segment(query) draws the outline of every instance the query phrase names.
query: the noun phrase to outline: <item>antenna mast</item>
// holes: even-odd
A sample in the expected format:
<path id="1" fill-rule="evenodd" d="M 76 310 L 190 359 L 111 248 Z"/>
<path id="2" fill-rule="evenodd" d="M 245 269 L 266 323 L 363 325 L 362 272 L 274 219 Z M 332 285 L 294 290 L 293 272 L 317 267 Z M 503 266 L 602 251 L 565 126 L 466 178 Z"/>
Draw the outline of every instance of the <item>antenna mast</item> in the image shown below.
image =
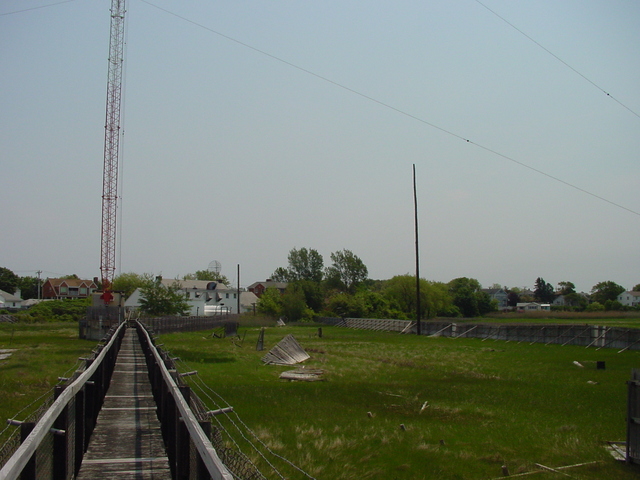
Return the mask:
<path id="1" fill-rule="evenodd" d="M 124 58 L 124 32 L 125 0 L 112 0 L 111 7 L 110 41 L 109 50 L 105 131 L 102 206 L 101 255 L 101 276 L 103 293 L 101 297 L 105 304 L 109 304 L 113 298 L 111 287 L 115 270 L 116 224 L 117 204 L 117 189 L 121 112 L 122 69 Z"/>

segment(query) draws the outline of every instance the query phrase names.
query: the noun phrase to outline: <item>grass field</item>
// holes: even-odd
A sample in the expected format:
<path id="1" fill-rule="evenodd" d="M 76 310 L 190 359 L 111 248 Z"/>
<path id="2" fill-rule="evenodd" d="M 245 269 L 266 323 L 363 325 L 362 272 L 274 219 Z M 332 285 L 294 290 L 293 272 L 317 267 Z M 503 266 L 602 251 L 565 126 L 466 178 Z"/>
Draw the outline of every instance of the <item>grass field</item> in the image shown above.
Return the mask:
<path id="1" fill-rule="evenodd" d="M 316 479 L 489 479 L 503 476 L 501 467 L 506 464 L 511 475 L 536 470 L 536 463 L 554 468 L 583 463 L 598 462 L 557 473 L 536 474 L 532 477 L 596 479 L 637 479 L 640 471 L 635 467 L 617 463 L 604 448 L 605 442 L 625 440 L 626 384 L 632 368 L 640 366 L 640 353 L 578 347 L 501 342 L 472 339 L 431 338 L 324 327 L 322 339 L 317 336 L 317 326 L 267 328 L 264 352 L 255 351 L 259 328 L 240 328 L 240 335 L 246 335 L 243 343 L 211 337 L 209 332 L 161 335 L 161 343 L 184 362 L 180 371 L 198 370 L 198 378 L 191 381 L 195 389 L 202 381 L 234 407 L 237 414 L 274 452 L 286 458 Z M 279 374 L 293 367 L 264 366 L 260 358 L 277 342 L 291 332 L 311 356 L 304 364 L 307 369 L 323 369 L 325 382 L 292 382 L 279 379 Z M 225 405 L 206 390 L 198 394 L 214 408 L 213 401 Z M 291 473 L 283 466 L 286 478 L 306 478 L 300 473 Z M 268 465 L 256 458 L 261 470 L 270 478 Z M 605 361 L 605 370 L 596 369 L 596 361 Z M 231 424 L 223 424 L 230 435 L 235 435 Z"/>
<path id="2" fill-rule="evenodd" d="M 19 324 L 0 323 L 0 349 L 15 350 L 9 358 L 0 361 L 0 421 L 2 425 L 0 431 L 4 430 L 6 419 L 11 418 L 23 420 L 36 410 L 39 405 L 58 382 L 58 377 L 71 374 L 79 364 L 78 358 L 90 352 L 97 343 L 78 339 L 78 324 L 66 322 L 67 323 L 27 324 Z M 0 445 L 6 436 L 13 430 L 13 426 L 0 437 Z"/>
<path id="3" fill-rule="evenodd" d="M 198 376 L 184 377 L 195 386 L 206 385 L 200 396 L 212 407 L 227 405 L 217 397 L 217 393 L 236 409 L 229 419 L 247 424 L 274 453 L 285 457 L 317 480 L 340 479 L 489 479 L 501 477 L 504 464 L 512 475 L 536 470 L 536 463 L 554 468 L 583 463 L 590 465 L 563 470 L 564 474 L 540 473 L 521 478 L 571 478 L 595 480 L 605 478 L 638 479 L 639 468 L 618 463 L 604 449 L 605 442 L 625 440 L 626 384 L 632 368 L 640 368 L 640 352 L 628 351 L 618 354 L 615 350 L 466 339 L 432 338 L 322 326 L 323 338 L 318 337 L 318 326 L 267 327 L 264 352 L 255 351 L 260 328 L 240 326 L 241 342 L 226 338 L 213 338 L 210 331 L 162 335 L 159 342 L 181 360 L 180 371 L 198 370 Z M 57 377 L 73 372 L 79 358 L 91 350 L 96 343 L 78 339 L 76 324 L 0 325 L 0 349 L 17 349 L 9 359 L 0 361 L 0 415 L 3 422 L 57 384 Z M 304 368 L 324 370 L 324 382 L 294 382 L 279 380 L 279 374 L 294 367 L 267 366 L 260 362 L 265 353 L 290 332 L 311 356 Z M 308 478 L 275 457 L 266 457 L 289 479 Z M 277 478 L 265 460 L 250 454 L 268 478 Z M 230 435 L 237 436 L 228 418 L 217 417 Z M 604 361 L 607 368 L 597 371 L 595 362 Z M 16 416 L 22 420 L 30 411 Z M 246 441 L 235 438 L 242 447 Z"/>

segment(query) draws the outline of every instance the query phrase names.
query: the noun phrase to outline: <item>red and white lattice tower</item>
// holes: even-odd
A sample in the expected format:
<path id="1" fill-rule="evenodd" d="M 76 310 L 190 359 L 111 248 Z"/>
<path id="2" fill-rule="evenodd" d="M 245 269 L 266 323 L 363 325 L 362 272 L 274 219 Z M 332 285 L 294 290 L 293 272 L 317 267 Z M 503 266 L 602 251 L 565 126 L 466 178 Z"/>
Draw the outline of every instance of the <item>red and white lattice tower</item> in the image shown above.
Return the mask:
<path id="1" fill-rule="evenodd" d="M 111 18 L 106 109 L 103 179 L 102 210 L 101 253 L 101 276 L 103 293 L 102 298 L 107 305 L 113 298 L 111 291 L 111 286 L 115 272 L 116 226 L 118 191 L 118 176 L 122 86 L 122 75 L 124 58 L 125 6 L 125 0 L 111 0 Z"/>

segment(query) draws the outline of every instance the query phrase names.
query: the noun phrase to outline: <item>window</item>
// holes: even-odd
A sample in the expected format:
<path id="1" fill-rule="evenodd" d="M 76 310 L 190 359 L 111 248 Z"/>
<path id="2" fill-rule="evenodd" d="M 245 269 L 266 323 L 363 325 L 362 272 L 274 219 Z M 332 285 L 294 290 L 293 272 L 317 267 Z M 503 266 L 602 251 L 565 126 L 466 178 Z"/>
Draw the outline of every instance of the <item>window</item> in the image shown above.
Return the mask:
<path id="1" fill-rule="evenodd" d="M 80 287 L 79 291 L 80 295 L 86 296 L 87 294 L 87 288 L 85 287 Z"/>
<path id="2" fill-rule="evenodd" d="M 229 296 L 229 293 L 226 293 L 226 297 L 228 300 Z"/>
<path id="3" fill-rule="evenodd" d="M 68 287 L 66 286 L 60 286 L 60 294 L 62 294 L 66 295 L 68 292 Z"/>

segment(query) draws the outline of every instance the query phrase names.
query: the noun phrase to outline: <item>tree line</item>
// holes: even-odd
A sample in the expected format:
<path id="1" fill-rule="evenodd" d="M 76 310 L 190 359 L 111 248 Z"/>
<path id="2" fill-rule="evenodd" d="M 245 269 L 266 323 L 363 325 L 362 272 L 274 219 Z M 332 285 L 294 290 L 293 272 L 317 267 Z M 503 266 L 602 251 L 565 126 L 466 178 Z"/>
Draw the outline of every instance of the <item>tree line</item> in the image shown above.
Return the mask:
<path id="1" fill-rule="evenodd" d="M 276 268 L 271 277 L 273 281 L 287 283 L 284 293 L 274 288 L 267 289 L 257 304 L 258 313 L 276 318 L 284 317 L 290 320 L 309 320 L 316 316 L 331 316 L 335 317 L 416 319 L 417 285 L 415 276 L 410 274 L 398 275 L 386 280 L 375 280 L 368 278 L 368 269 L 362 260 L 350 250 L 345 249 L 330 253 L 331 263 L 326 267 L 322 256 L 316 249 L 292 248 L 288 254 L 286 266 Z M 479 280 L 461 276 L 446 283 L 420 279 L 420 318 L 427 319 L 437 317 L 478 317 L 496 311 L 499 305 L 483 290 Z M 593 286 L 590 294 L 578 293 L 571 281 L 562 281 L 555 287 L 538 276 L 532 291 L 515 287 L 509 288 L 495 284 L 490 287 L 505 290 L 510 308 L 521 302 L 551 303 L 561 294 L 565 302 L 561 309 L 579 311 L 622 310 L 629 309 L 618 302 L 616 297 L 627 289 L 611 281 L 602 281 Z M 176 285 L 167 287 L 159 284 L 153 274 L 122 273 L 115 278 L 112 285 L 113 290 L 122 292 L 126 298 L 138 288 L 143 290 L 142 310 L 151 315 L 182 314 L 188 310 L 187 302 Z M 7 268 L 0 267 L 0 289 L 10 293 L 20 287 L 23 299 L 37 298 L 39 279 L 32 277 L 20 277 Z M 229 286 L 229 279 L 218 272 L 200 270 L 183 276 L 184 280 L 217 281 Z M 640 283 L 631 290 L 640 291 Z M 75 274 L 67 278 L 78 278 Z"/>

